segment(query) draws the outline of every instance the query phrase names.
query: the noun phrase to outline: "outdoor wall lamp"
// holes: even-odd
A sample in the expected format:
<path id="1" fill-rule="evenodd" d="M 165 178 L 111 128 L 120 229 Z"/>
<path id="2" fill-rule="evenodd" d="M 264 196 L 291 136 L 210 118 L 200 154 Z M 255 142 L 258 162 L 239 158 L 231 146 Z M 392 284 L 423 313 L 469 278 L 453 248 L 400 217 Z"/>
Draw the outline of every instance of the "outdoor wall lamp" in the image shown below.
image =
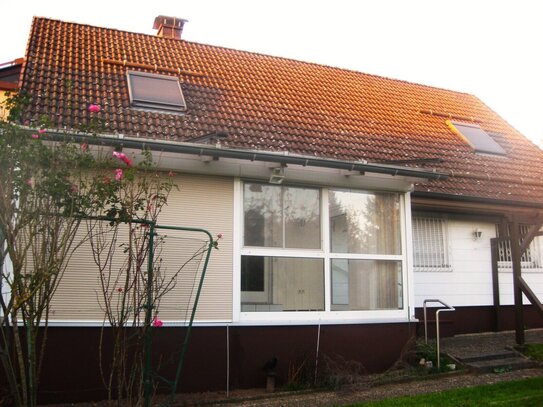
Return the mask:
<path id="1" fill-rule="evenodd" d="M 478 228 L 476 228 L 472 233 L 473 240 L 479 240 L 482 236 L 482 230 Z"/>
<path id="2" fill-rule="evenodd" d="M 272 169 L 271 174 L 269 179 L 269 183 L 273 184 L 277 184 L 277 185 L 282 183 L 285 177 L 285 173 L 284 168 L 282 165 L 281 167 L 277 167 Z"/>

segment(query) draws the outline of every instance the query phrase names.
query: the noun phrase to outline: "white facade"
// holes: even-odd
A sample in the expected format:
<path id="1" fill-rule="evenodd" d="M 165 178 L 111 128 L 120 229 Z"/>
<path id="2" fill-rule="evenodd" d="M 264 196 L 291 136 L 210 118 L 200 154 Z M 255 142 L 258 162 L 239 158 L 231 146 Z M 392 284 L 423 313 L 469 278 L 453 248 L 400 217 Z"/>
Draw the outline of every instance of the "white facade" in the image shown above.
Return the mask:
<path id="1" fill-rule="evenodd" d="M 453 217 L 445 219 L 444 238 L 448 261 L 448 267 L 439 270 L 429 271 L 423 271 L 415 267 L 414 278 L 416 307 L 422 307 L 424 299 L 439 299 L 452 306 L 493 306 L 491 250 L 490 239 L 496 237 L 496 225 L 492 223 L 458 219 Z M 499 269 L 500 305 L 514 305 L 513 294 L 513 280 L 511 267 L 503 263 Z M 541 301 L 543 299 L 543 268 L 525 267 L 522 272 L 523 277 Z M 532 244 L 538 246 L 533 251 L 534 256 L 540 257 L 542 252 L 542 238 L 536 238 Z M 474 237 L 475 232 L 480 232 L 480 237 Z M 530 304 L 525 297 L 524 304 Z M 539 265 L 541 265 L 541 258 L 539 258 Z"/>

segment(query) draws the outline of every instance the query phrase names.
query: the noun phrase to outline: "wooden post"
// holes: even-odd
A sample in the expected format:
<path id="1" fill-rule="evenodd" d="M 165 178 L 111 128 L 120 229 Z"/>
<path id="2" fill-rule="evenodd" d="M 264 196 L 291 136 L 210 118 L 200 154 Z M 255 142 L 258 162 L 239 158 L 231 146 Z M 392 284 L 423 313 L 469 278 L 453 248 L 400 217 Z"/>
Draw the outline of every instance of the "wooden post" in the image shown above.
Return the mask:
<path id="1" fill-rule="evenodd" d="M 494 321 L 494 331 L 498 332 L 501 330 L 500 309 L 500 300 L 499 283 L 498 260 L 498 245 L 505 240 L 499 238 L 490 238 L 491 248 L 492 275 L 493 297 Z"/>
<path id="2" fill-rule="evenodd" d="M 521 274 L 521 252 L 520 248 L 521 244 L 519 234 L 519 225 L 516 216 L 513 216 L 512 222 L 510 225 L 510 241 L 512 265 L 513 277 L 514 303 L 515 305 L 515 321 L 516 343 L 522 346 L 525 342 L 523 306 L 523 295 L 520 282 Z"/>

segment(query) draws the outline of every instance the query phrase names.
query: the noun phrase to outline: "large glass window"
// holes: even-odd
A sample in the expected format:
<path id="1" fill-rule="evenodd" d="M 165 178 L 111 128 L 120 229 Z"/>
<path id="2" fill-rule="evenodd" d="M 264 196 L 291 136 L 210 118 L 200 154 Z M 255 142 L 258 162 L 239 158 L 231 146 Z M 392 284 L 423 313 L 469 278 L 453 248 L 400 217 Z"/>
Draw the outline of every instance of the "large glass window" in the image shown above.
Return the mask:
<path id="1" fill-rule="evenodd" d="M 245 182 L 243 188 L 243 232 L 240 267 L 240 309 L 242 313 L 271 312 L 328 312 L 357 311 L 396 310 L 403 309 L 404 288 L 403 277 L 404 252 L 402 248 L 401 194 L 338 189 L 324 189 Z"/>

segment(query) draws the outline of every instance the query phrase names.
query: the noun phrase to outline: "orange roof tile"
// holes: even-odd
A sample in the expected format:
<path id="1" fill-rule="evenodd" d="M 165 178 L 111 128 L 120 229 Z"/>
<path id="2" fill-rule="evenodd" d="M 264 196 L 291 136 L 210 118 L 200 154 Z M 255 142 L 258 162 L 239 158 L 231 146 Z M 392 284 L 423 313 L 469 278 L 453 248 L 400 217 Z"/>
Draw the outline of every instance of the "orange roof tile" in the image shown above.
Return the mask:
<path id="1" fill-rule="evenodd" d="M 95 103 L 103 106 L 99 116 L 109 132 L 144 138 L 184 141 L 210 133 L 226 132 L 225 146 L 278 151 L 287 151 L 314 156 L 374 162 L 442 158 L 443 162 L 429 164 L 435 169 L 452 172 L 452 178 L 415 185 L 417 190 L 442 194 L 543 204 L 543 152 L 478 99 L 472 95 L 326 66 L 178 40 L 35 17 L 28 45 L 22 89 L 34 96 L 25 118 L 36 122 L 42 114 L 50 115 L 57 127 L 75 127 L 89 122 L 88 104 Z M 138 110 L 130 107 L 126 75 L 128 69 L 179 76 L 187 105 L 187 113 L 175 114 Z M 450 118 L 461 121 L 474 121 L 493 136 L 508 154 L 504 157 L 476 154 L 471 147 L 449 129 L 445 122 Z"/>

